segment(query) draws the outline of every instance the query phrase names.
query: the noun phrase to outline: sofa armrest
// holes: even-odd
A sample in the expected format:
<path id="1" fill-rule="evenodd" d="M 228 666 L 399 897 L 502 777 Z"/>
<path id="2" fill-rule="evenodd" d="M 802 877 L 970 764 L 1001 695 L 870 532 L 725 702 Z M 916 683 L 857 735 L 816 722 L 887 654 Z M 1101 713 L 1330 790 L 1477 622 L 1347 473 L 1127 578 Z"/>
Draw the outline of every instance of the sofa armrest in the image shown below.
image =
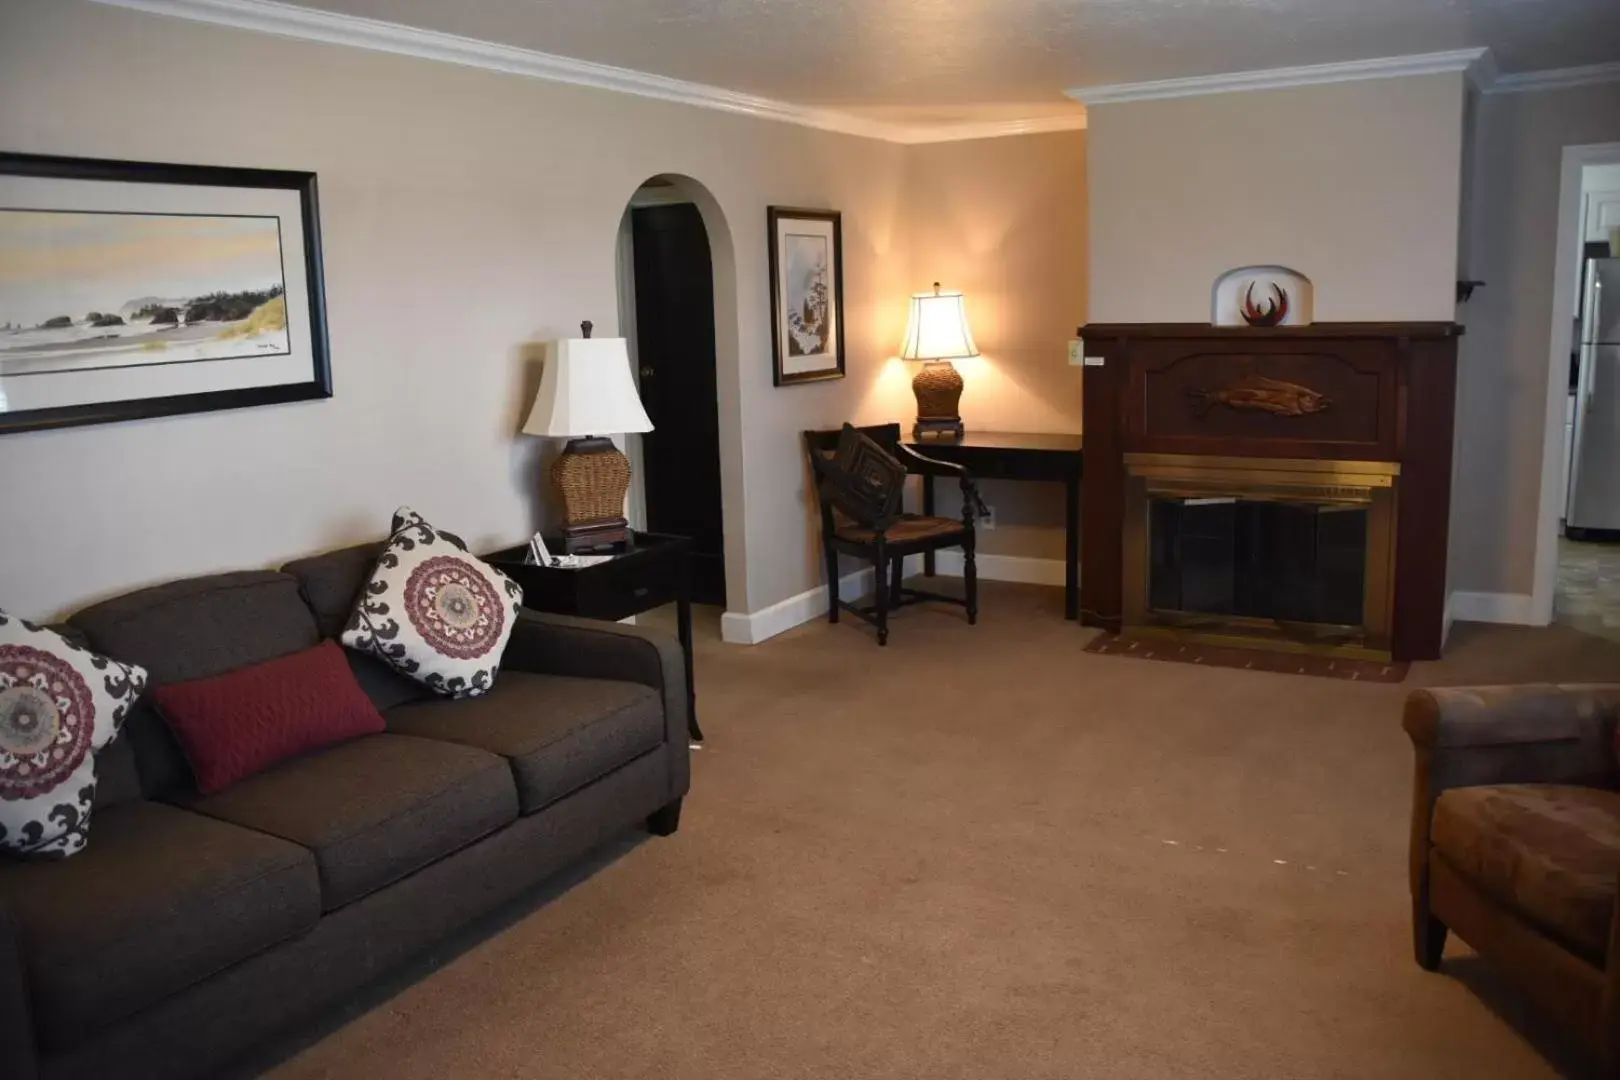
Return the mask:
<path id="1" fill-rule="evenodd" d="M 0 892 L 0 1076 L 22 1080 L 38 1080 L 37 1056 L 27 983 L 21 948 L 4 896 Z"/>
<path id="2" fill-rule="evenodd" d="M 1411 829 L 1410 873 L 1415 896 L 1425 879 L 1434 801 L 1449 788 L 1508 783 L 1552 783 L 1611 788 L 1617 776 L 1613 742 L 1615 717 L 1620 714 L 1620 684 L 1567 685 L 1535 684 L 1515 686 L 1470 687 L 1418 690 L 1408 696 L 1402 723 L 1415 748 L 1415 769 Z"/>
<path id="3" fill-rule="evenodd" d="M 524 608 L 520 612 L 502 659 L 502 666 L 511 670 L 635 682 L 656 689 L 662 697 L 666 743 L 677 749 L 671 756 L 671 799 L 682 797 L 689 787 L 688 697 L 683 649 L 671 635 L 635 626 L 537 612 Z"/>

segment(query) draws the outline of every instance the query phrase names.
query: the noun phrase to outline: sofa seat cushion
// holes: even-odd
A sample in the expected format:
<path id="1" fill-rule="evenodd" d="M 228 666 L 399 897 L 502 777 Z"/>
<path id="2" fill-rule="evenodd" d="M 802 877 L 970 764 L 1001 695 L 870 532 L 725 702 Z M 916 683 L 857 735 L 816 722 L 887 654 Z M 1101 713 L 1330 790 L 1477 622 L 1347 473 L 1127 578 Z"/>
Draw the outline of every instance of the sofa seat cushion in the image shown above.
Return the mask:
<path id="1" fill-rule="evenodd" d="M 0 863 L 0 897 L 15 924 L 29 978 L 35 1024 L 43 1047 L 54 1050 L 76 1046 L 104 1029 L 244 959 L 314 928 L 321 912 L 316 864 L 309 852 L 292 843 L 165 804 L 131 800 L 97 811 L 93 841 L 72 859 L 54 863 Z"/>
<path id="2" fill-rule="evenodd" d="M 281 763 L 214 795 L 178 795 L 176 801 L 194 811 L 290 841 L 311 851 L 318 866 L 323 910 L 330 911 L 374 892 L 502 827 L 517 816 L 517 797 L 509 770 L 501 758 L 477 749 L 403 735 L 372 734 Z"/>
<path id="3" fill-rule="evenodd" d="M 1462 787 L 1444 792 L 1436 802 L 1431 835 L 1436 852 L 1481 891 L 1600 966 L 1605 962 L 1620 870 L 1620 793 L 1587 787 L 1536 784 Z"/>
<path id="4" fill-rule="evenodd" d="M 541 674 L 507 670 L 488 695 L 465 701 L 430 700 L 399 706 L 384 713 L 390 731 L 475 747 L 509 759 L 523 814 L 533 813 L 592 782 L 662 743 L 665 728 L 660 695 L 649 686 L 623 681 Z"/>

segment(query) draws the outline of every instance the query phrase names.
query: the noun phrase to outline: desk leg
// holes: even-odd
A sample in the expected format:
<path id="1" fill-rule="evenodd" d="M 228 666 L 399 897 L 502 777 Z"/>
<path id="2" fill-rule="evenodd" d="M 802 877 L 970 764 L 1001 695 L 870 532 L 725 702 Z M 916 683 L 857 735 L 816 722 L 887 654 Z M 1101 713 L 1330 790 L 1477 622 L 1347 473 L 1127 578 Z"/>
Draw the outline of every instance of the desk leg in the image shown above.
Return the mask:
<path id="1" fill-rule="evenodd" d="M 1079 518 L 1080 476 L 1072 473 L 1065 481 L 1066 519 L 1065 584 L 1065 617 L 1069 620 L 1076 620 L 1079 616 L 1079 576 L 1078 571 L 1080 522 Z"/>
<path id="2" fill-rule="evenodd" d="M 925 516 L 933 516 L 935 509 L 934 477 L 930 475 L 921 476 L 923 492 L 922 511 Z M 935 555 L 933 551 L 927 551 L 923 557 L 923 571 L 925 576 L 934 577 L 936 573 L 936 566 Z"/>
<path id="3" fill-rule="evenodd" d="M 683 650 L 689 707 L 688 720 L 689 736 L 693 741 L 702 742 L 704 738 L 696 716 L 692 629 L 690 599 L 684 590 L 677 600 L 677 624 L 678 638 Z"/>

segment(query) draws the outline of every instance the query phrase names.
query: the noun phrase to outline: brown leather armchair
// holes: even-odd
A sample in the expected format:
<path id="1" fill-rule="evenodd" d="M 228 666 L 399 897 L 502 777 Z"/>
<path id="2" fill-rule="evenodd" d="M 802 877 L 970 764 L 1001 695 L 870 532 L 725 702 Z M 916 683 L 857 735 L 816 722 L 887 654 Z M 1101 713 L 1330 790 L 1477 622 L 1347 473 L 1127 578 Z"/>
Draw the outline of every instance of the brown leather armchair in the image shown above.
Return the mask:
<path id="1" fill-rule="evenodd" d="M 1417 963 L 1431 971 L 1439 967 L 1448 931 L 1455 933 L 1491 963 L 1515 976 L 1531 999 L 1570 1027 L 1602 1061 L 1606 1075 L 1620 1076 L 1620 940 L 1616 900 L 1620 885 L 1620 777 L 1615 754 L 1616 717 L 1620 715 L 1620 685 L 1532 685 L 1422 690 L 1408 697 L 1403 722 L 1417 752 L 1409 866 Z"/>

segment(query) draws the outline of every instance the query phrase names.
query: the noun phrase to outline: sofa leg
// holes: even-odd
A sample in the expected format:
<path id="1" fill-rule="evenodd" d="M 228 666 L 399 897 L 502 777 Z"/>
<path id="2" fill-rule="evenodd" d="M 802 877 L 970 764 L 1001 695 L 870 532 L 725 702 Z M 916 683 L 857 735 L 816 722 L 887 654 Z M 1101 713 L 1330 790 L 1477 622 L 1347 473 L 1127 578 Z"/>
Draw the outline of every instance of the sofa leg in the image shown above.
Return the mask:
<path id="1" fill-rule="evenodd" d="M 659 836 L 669 836 L 677 831 L 682 807 L 682 798 L 677 798 L 649 815 L 646 822 L 649 833 Z"/>
<path id="2" fill-rule="evenodd" d="M 1428 971 L 1437 971 L 1440 967 L 1449 928 L 1427 910 L 1427 904 L 1414 904 L 1413 922 L 1415 957 L 1419 966 Z"/>

